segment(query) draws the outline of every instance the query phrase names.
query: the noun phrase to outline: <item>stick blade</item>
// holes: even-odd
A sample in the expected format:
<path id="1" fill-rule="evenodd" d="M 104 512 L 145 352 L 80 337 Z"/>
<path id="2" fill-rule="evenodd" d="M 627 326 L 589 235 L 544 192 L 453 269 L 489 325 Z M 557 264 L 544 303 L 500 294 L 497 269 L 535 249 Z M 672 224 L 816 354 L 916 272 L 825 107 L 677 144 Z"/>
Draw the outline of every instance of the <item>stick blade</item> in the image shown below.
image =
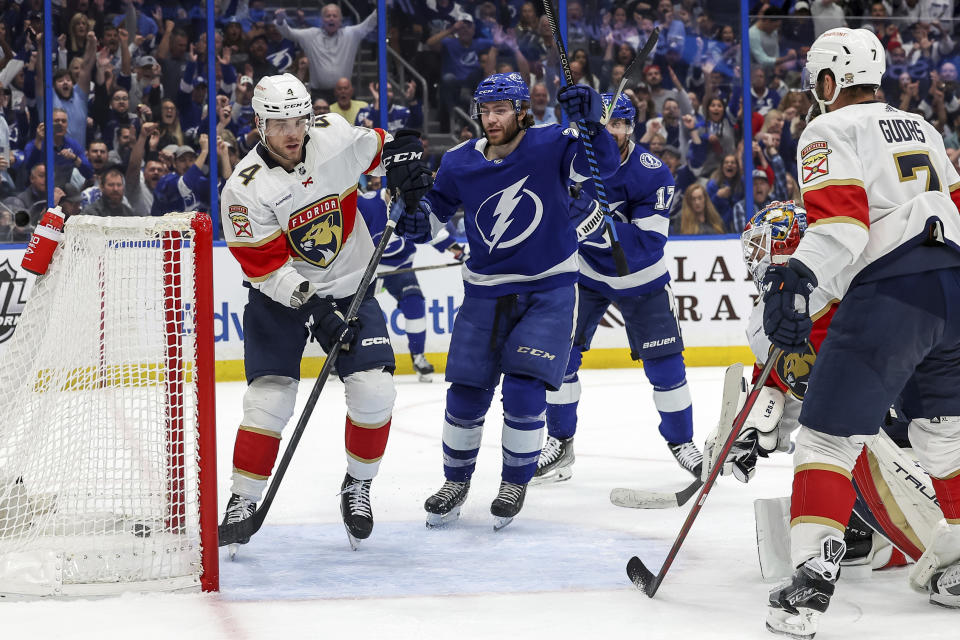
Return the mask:
<path id="1" fill-rule="evenodd" d="M 620 507 L 636 509 L 666 509 L 678 507 L 677 493 L 640 490 L 625 488 L 615 488 L 611 490 L 609 498 L 611 503 Z"/>
<path id="2" fill-rule="evenodd" d="M 218 546 L 223 546 L 246 543 L 260 528 L 266 515 L 258 509 L 251 517 L 236 523 L 218 526 Z"/>
<path id="3" fill-rule="evenodd" d="M 637 556 L 633 556 L 628 562 L 626 568 L 627 575 L 636 587 L 652 598 L 653 594 L 651 591 L 655 592 L 654 584 L 655 582 L 655 577 Z"/>

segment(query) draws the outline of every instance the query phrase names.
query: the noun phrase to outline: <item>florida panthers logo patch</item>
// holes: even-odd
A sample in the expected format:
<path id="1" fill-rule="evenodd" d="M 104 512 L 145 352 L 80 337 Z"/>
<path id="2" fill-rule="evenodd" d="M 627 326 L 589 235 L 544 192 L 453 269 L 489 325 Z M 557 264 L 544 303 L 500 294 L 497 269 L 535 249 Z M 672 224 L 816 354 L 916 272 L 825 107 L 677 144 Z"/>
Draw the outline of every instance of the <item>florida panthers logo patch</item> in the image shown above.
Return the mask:
<path id="1" fill-rule="evenodd" d="M 802 183 L 806 183 L 828 174 L 829 170 L 828 157 L 831 152 L 825 141 L 815 141 L 806 146 L 801 153 L 801 165 Z"/>
<path id="2" fill-rule="evenodd" d="M 782 382 L 787 385 L 791 394 L 799 400 L 803 400 L 808 384 L 811 371 L 816 359 L 817 354 L 810 342 L 808 340 L 806 350 L 802 353 L 785 353 L 780 356 L 775 364 L 774 369 Z"/>
<path id="3" fill-rule="evenodd" d="M 289 219 L 288 230 L 289 241 L 294 250 L 303 260 L 320 267 L 325 267 L 331 264 L 341 250 L 344 237 L 343 214 L 339 197 L 331 194 L 291 215 Z"/>

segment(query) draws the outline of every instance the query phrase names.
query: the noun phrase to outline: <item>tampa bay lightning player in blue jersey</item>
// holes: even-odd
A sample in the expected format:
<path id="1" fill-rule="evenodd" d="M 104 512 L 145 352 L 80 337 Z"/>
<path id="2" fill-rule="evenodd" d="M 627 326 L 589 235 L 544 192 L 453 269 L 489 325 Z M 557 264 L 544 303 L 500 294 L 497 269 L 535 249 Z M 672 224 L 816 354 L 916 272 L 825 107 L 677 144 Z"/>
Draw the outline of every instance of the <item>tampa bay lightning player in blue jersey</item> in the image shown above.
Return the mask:
<path id="1" fill-rule="evenodd" d="M 426 304 L 415 272 L 390 275 L 391 271 L 412 267 L 416 244 L 400 236 L 393 236 L 385 251 L 378 270 L 387 291 L 397 302 L 397 307 L 404 316 L 404 326 L 413 367 L 421 382 L 431 382 L 434 366 L 425 358 L 426 322 Z M 387 223 L 387 207 L 383 196 L 384 190 L 379 188 L 379 176 L 368 177 L 368 191 L 357 198 L 357 206 L 370 232 L 374 244 L 378 243 Z M 465 249 L 443 228 L 429 243 L 441 253 L 448 251 L 459 261 L 465 260 Z"/>
<path id="2" fill-rule="evenodd" d="M 555 392 L 548 392 L 547 425 L 548 437 L 539 460 L 534 482 L 560 481 L 570 478 L 574 461 L 573 438 L 577 424 L 577 408 L 580 392 L 578 374 L 583 352 L 588 350 L 597 327 L 611 303 L 617 304 L 622 314 L 633 359 L 643 361 L 644 371 L 653 388 L 653 399 L 661 418 L 659 430 L 680 465 L 699 478 L 702 455 L 693 443 L 691 396 L 685 378 L 682 339 L 675 310 L 663 249 L 667 239 L 671 201 L 674 194 L 674 181 L 668 168 L 657 158 L 631 141 L 636 111 L 627 96 L 620 95 L 606 127 L 619 144 L 622 162 L 615 175 L 604 181 L 614 223 L 628 262 L 630 274 L 619 278 L 607 237 L 581 242 L 578 313 L 574 341 L 562 386 Z M 591 181 L 583 185 L 590 198 L 594 193 Z M 608 107 L 614 96 L 604 93 L 603 100 Z"/>
<path id="3" fill-rule="evenodd" d="M 598 230 L 596 207 L 571 207 L 567 190 L 571 179 L 582 181 L 591 173 L 578 132 L 555 125 L 533 126 L 528 90 L 518 73 L 494 74 L 480 83 L 474 95 L 473 115 L 483 127 L 485 137 L 453 147 L 443 157 L 433 186 L 415 211 L 406 210 L 396 229 L 415 238 L 428 234 L 430 214 L 446 222 L 462 204 L 470 255 L 463 269 L 465 296 L 453 329 L 446 370 L 448 387 L 442 445 L 446 483 L 425 502 L 428 526 L 437 526 L 457 517 L 467 494 L 480 445 L 484 418 L 503 373 L 502 483 L 491 508 L 496 529 L 506 526 L 521 509 L 528 484 L 535 471 L 543 440 L 547 388 L 559 389 L 572 341 L 578 271 L 577 230 L 585 223 Z M 570 121 L 585 121 L 592 138 L 601 176 L 613 174 L 620 160 L 616 143 L 601 125 L 602 100 L 593 90 L 581 85 L 563 88 L 557 96 Z"/>

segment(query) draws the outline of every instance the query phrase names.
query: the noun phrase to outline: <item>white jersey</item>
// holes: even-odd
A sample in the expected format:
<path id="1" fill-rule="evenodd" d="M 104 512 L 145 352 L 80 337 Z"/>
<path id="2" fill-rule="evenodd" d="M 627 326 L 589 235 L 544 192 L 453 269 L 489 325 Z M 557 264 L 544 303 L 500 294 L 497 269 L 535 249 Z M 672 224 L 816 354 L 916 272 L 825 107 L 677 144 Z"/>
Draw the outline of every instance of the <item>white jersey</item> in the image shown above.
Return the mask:
<path id="1" fill-rule="evenodd" d="M 393 139 L 380 129 L 355 128 L 335 113 L 319 116 L 307 135 L 303 161 L 292 171 L 287 171 L 275 161 L 261 143 L 246 155 L 235 168 L 222 191 L 221 210 L 225 238 L 232 253 L 240 263 L 245 278 L 252 286 L 279 303 L 289 306 L 292 294 L 306 279 L 313 283 L 319 296 L 346 297 L 354 294 L 374 249 L 369 230 L 357 210 L 357 181 L 361 174 L 384 175 L 381 159 L 383 142 Z"/>
<path id="2" fill-rule="evenodd" d="M 870 265 L 924 234 L 933 217 L 941 220 L 945 241 L 956 246 L 960 240 L 960 217 L 957 203 L 960 199 L 960 177 L 946 155 L 941 135 L 921 117 L 877 101 L 847 106 L 819 116 L 806 127 L 798 144 L 799 183 L 809 225 L 793 256 L 813 271 L 821 287 L 842 299 L 854 277 Z"/>

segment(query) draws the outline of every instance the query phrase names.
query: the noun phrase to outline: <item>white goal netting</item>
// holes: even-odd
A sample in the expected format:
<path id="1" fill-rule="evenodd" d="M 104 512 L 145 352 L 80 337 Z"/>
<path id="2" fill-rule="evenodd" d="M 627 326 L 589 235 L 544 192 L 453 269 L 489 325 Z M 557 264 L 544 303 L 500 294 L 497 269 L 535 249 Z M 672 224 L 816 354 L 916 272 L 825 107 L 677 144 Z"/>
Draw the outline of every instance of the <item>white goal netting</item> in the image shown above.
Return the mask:
<path id="1" fill-rule="evenodd" d="M 194 214 L 174 214 L 156 218 L 107 218 L 76 216 L 68 221 L 62 243 L 46 275 L 39 277 L 0 364 L 0 595 L 87 595 L 133 590 L 174 590 L 198 588 L 203 570 L 201 559 L 200 497 L 195 324 Z"/>

